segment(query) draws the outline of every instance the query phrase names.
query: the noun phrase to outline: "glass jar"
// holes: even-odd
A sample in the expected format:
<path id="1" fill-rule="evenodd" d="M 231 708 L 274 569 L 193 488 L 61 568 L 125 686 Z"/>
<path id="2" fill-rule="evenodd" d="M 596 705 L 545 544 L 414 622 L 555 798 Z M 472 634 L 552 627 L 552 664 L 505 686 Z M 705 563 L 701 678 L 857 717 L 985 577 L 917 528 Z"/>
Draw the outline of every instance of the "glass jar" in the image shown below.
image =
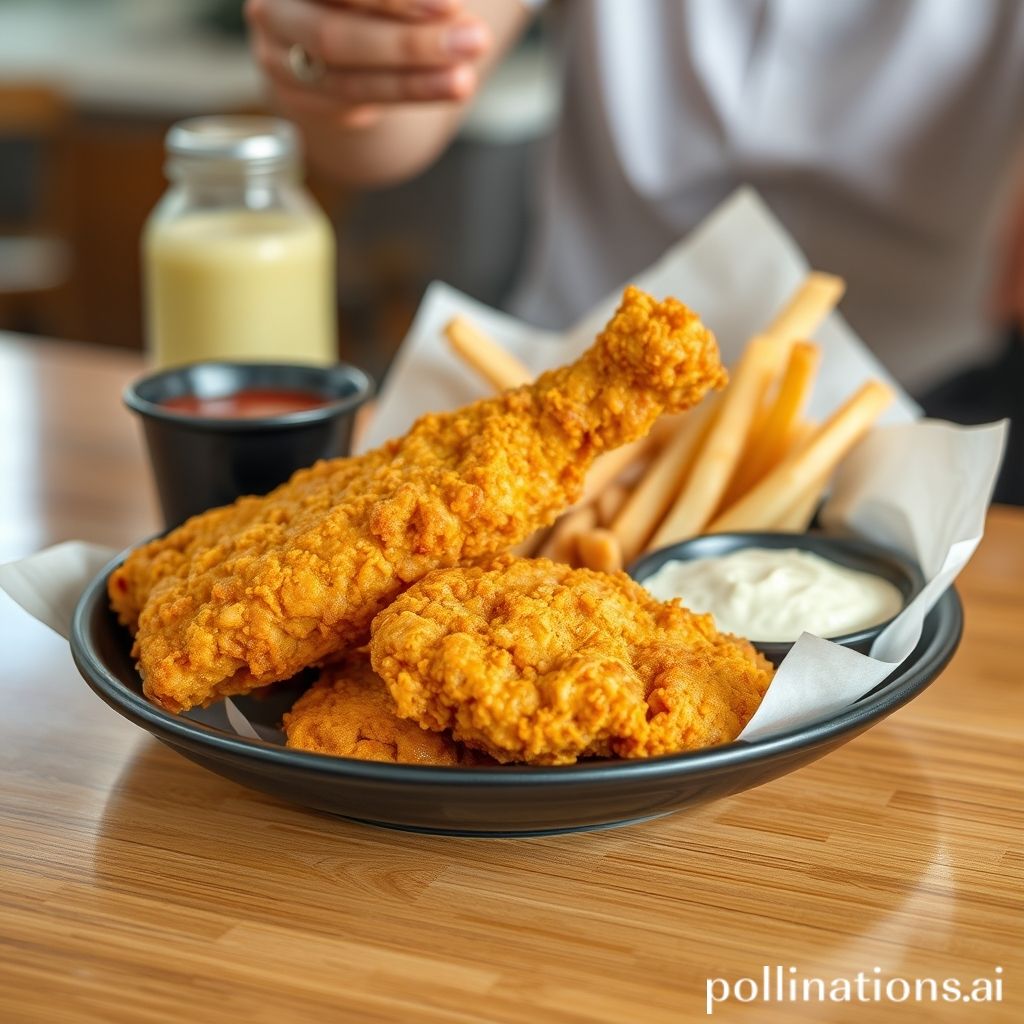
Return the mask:
<path id="1" fill-rule="evenodd" d="M 266 117 L 220 116 L 190 119 L 171 127 L 166 139 L 170 187 L 147 220 L 143 241 L 148 350 L 154 363 L 161 368 L 210 359 L 327 363 L 336 362 L 335 240 L 330 223 L 301 185 L 299 146 L 296 131 L 288 122 Z"/>

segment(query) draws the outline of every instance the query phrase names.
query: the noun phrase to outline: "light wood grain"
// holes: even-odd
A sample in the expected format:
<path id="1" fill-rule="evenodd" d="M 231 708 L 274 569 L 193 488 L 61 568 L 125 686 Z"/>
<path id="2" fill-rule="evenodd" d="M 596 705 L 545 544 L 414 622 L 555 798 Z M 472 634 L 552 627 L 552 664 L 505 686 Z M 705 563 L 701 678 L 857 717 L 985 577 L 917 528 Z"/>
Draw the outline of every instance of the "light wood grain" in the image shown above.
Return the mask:
<path id="1" fill-rule="evenodd" d="M 85 345 L 58 343 L 0 333 L 0 561 L 18 557 L 49 543 L 78 537 L 121 548 L 158 527 L 159 521 L 139 424 L 120 402 L 124 386 L 143 371 L 139 355 Z"/>
<path id="2" fill-rule="evenodd" d="M 1019 635 L 1024 617 L 1024 514 L 998 509 L 962 584 L 968 620 L 963 648 L 951 667 L 920 699 L 836 753 L 789 777 L 696 811 L 624 830 L 536 840 L 453 840 L 378 831 L 287 806 L 213 776 L 159 745 L 106 708 L 79 680 L 64 643 L 0 598 L 2 711 L 0 726 L 0 1021 L 176 1022 L 180 1021 L 533 1022 L 675 1022 L 703 1019 L 705 978 L 758 975 L 763 964 L 795 965 L 806 975 L 845 976 L 880 965 L 885 975 L 973 978 L 1004 966 L 1006 1001 L 996 1006 L 831 1005 L 728 1005 L 712 1018 L 729 1021 L 1012 1021 L 1022 1013 L 1020 727 L 1023 712 Z M 0 520 L 10 549 L 75 535 L 119 545 L 152 528 L 154 520 L 138 438 L 117 394 L 138 364 L 75 347 L 0 344 L 0 381 L 20 404 L 15 411 L 2 405 Z M 7 387 L 12 366 L 24 387 Z"/>

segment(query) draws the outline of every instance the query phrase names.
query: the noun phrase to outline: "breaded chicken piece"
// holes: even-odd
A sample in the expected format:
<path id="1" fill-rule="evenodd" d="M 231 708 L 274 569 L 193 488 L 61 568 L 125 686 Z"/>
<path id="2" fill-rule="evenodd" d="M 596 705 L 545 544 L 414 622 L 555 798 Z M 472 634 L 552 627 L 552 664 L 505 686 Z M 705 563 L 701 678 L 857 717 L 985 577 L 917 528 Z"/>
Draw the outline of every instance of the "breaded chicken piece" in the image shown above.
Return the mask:
<path id="1" fill-rule="evenodd" d="M 424 416 L 405 436 L 361 457 L 326 462 L 301 472 L 264 499 L 243 499 L 234 506 L 198 516 L 132 555 L 110 581 L 110 596 L 123 621 L 130 622 L 141 600 L 135 649 L 148 698 L 170 711 L 180 711 L 285 678 L 365 642 L 372 619 L 408 585 L 435 568 L 476 562 L 496 555 L 548 523 L 579 496 L 587 468 L 598 454 L 645 435 L 661 412 L 685 410 L 726 379 L 712 335 L 687 308 L 672 298 L 660 303 L 632 287 L 594 346 L 573 365 L 545 373 L 535 383 L 446 414 Z"/>
<path id="2" fill-rule="evenodd" d="M 735 739 L 759 705 L 774 673 L 771 665 L 748 641 L 717 632 L 711 616 L 692 614 L 677 601 L 661 603 L 624 573 L 606 574 L 538 559 L 503 557 L 490 566 L 436 570 L 410 588 L 374 620 L 370 648 L 373 667 L 386 682 L 401 715 L 434 730 L 450 730 L 454 738 L 486 752 L 500 762 L 521 761 L 537 764 L 566 764 L 584 756 L 650 757 L 721 744 Z"/>
<path id="3" fill-rule="evenodd" d="M 373 671 L 365 654 L 327 669 L 282 718 L 288 747 L 329 755 L 381 762 L 427 765 L 489 764 L 490 759 L 457 743 L 447 734 L 425 730 L 414 722 L 399 717 L 394 702 L 382 680 Z"/>

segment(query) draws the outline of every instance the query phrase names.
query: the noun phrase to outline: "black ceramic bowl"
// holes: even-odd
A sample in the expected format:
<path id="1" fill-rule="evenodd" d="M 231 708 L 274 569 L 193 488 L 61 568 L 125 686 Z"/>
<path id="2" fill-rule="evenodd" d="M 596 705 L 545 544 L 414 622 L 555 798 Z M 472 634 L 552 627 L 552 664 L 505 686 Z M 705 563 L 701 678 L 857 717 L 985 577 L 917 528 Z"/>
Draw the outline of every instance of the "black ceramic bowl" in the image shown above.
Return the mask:
<path id="1" fill-rule="evenodd" d="M 670 560 L 685 561 L 723 556 L 744 548 L 797 549 L 815 554 L 851 569 L 878 576 L 893 584 L 902 594 L 904 608 L 923 588 L 923 577 L 918 566 L 898 552 L 860 538 L 811 533 L 744 532 L 703 535 L 656 550 L 645 556 L 629 568 L 629 574 L 641 584 Z M 892 617 L 875 625 L 847 634 L 825 638 L 867 654 L 878 635 L 892 621 Z M 793 642 L 767 642 L 754 640 L 754 645 L 777 667 L 793 646 Z"/>
<path id="2" fill-rule="evenodd" d="M 129 386 L 123 395 L 125 404 L 141 417 L 163 515 L 169 528 L 202 511 L 229 503 L 241 495 L 266 493 L 289 478 L 294 471 L 321 459 L 349 454 L 355 412 L 371 394 L 372 384 L 365 372 L 344 363 L 326 367 L 294 364 L 202 362 L 149 375 Z M 302 392 L 322 398 L 324 403 L 311 409 L 258 418 L 218 418 L 174 411 L 160 403 L 187 396 L 208 399 L 224 398 L 252 389 Z"/>
<path id="3" fill-rule="evenodd" d="M 91 688 L 116 711 L 190 759 L 241 784 L 286 800 L 359 821 L 406 830 L 474 836 L 534 835 L 612 827 L 664 815 L 760 785 L 822 757 L 915 697 L 944 669 L 958 645 L 962 627 L 962 606 L 951 588 L 927 616 L 920 643 L 898 672 L 838 715 L 764 739 L 649 760 L 592 762 L 560 767 L 447 768 L 373 763 L 290 750 L 270 741 L 243 739 L 228 728 L 222 705 L 176 717 L 150 704 L 142 695 L 141 683 L 130 654 L 131 640 L 109 609 L 105 582 L 122 555 L 101 572 L 81 597 L 73 620 L 71 648 L 76 665 Z M 303 682 L 275 686 L 271 701 L 242 698 L 236 701 L 260 731 L 272 736 L 282 713 L 302 689 Z"/>

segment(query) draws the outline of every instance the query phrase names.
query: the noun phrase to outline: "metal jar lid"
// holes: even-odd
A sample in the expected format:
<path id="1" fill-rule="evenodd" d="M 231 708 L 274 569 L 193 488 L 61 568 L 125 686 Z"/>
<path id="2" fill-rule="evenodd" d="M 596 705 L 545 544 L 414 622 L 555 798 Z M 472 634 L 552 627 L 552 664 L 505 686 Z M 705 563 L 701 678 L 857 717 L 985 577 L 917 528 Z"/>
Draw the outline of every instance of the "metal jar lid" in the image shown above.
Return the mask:
<path id="1" fill-rule="evenodd" d="M 165 141 L 167 153 L 172 157 L 214 162 L 232 162 L 270 166 L 294 161 L 298 155 L 300 146 L 298 135 L 292 123 L 273 117 L 250 115 L 213 115 L 188 119 L 171 126 Z"/>

